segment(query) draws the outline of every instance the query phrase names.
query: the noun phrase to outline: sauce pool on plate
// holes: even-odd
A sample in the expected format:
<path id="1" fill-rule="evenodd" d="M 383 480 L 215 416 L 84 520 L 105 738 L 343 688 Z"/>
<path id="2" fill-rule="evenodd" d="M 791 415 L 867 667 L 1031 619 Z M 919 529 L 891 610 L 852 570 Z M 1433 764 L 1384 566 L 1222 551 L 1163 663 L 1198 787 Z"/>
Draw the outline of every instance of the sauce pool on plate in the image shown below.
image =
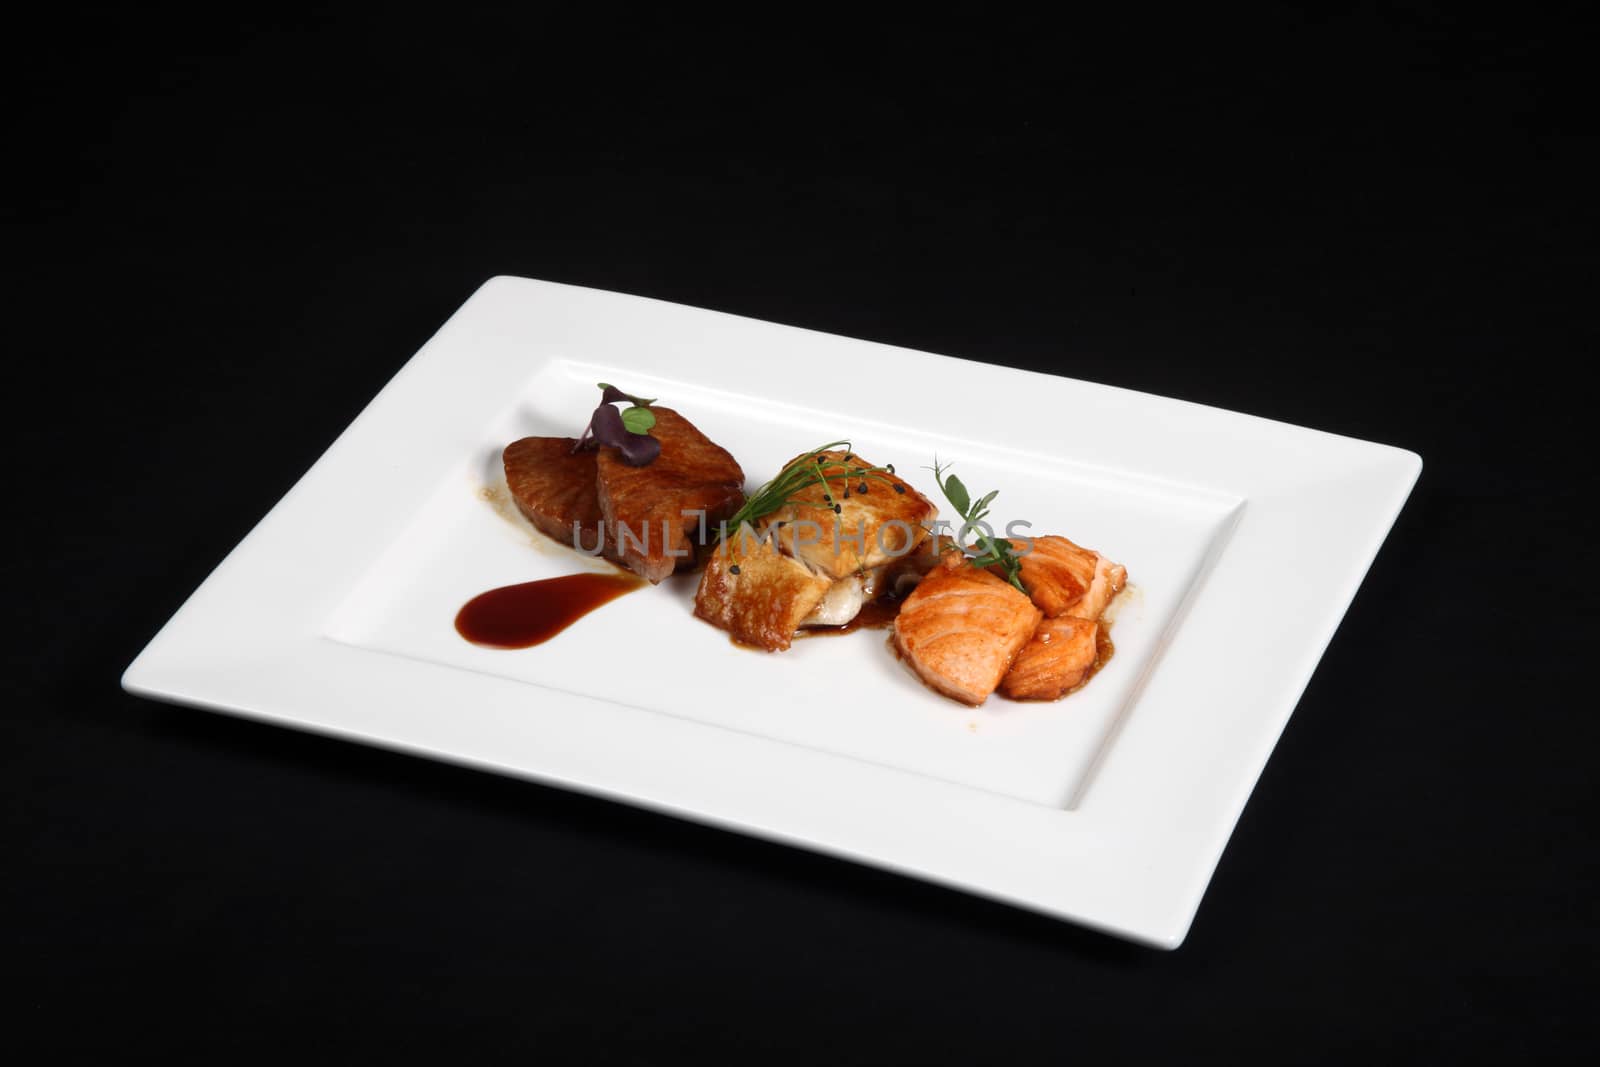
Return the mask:
<path id="1" fill-rule="evenodd" d="M 522 649 L 542 644 L 593 610 L 643 585 L 640 579 L 630 574 L 610 573 L 581 573 L 499 587 L 474 597 L 461 608 L 455 619 L 455 628 L 468 642 L 496 649 Z"/>

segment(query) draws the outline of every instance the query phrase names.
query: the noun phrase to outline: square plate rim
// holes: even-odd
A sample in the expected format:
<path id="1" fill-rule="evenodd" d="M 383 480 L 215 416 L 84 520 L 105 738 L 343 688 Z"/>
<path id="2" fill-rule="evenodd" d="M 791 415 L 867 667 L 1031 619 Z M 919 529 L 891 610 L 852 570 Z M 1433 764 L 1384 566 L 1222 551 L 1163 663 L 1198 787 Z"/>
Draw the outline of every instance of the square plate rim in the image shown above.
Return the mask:
<path id="1" fill-rule="evenodd" d="M 1152 394 L 943 356 L 630 295 L 503 275 L 487 280 L 395 375 L 303 476 L 180 607 L 123 673 L 123 688 L 140 696 L 248 717 L 539 781 L 882 867 L 1165 948 L 1181 944 L 1232 829 L 1294 706 L 1419 475 L 1423 461 L 1415 452 Z M 304 596 L 318 576 L 286 575 L 283 563 L 322 545 L 330 505 L 360 520 L 340 549 L 387 543 L 420 501 L 338 493 L 419 403 L 442 423 L 414 458 L 437 474 L 460 455 L 443 454 L 495 413 L 485 407 L 545 362 L 507 357 L 508 333 L 531 324 L 555 337 L 625 344 L 629 319 L 697 339 L 761 340 L 785 351 L 872 352 L 867 377 L 888 384 L 911 369 L 972 374 L 987 388 L 1026 382 L 1024 407 L 1054 396 L 1089 399 L 1112 444 L 1144 454 L 1132 420 L 1158 412 L 1165 433 L 1182 435 L 1190 468 L 1169 473 L 1174 483 L 1238 497 L 1232 530 L 1191 596 L 1184 619 L 1110 743 L 1083 805 L 1062 812 L 889 768 L 584 696 L 554 695 L 567 715 L 517 718 L 516 696 L 527 684 L 377 653 L 328 640 L 319 629 L 331 610 L 327 596 Z M 1226 695 L 1174 703 L 1173 680 L 1217 650 L 1187 635 L 1251 617 L 1264 604 L 1244 592 L 1277 576 L 1293 604 L 1310 606 L 1288 635 L 1257 643 L 1283 659 Z M 441 685 L 473 701 L 474 722 L 454 732 L 428 720 L 416 702 Z M 1308 556 L 1288 539 L 1322 537 L 1338 563 L 1313 584 L 1299 571 Z M 370 710 L 385 699 L 410 703 L 399 727 Z M 1286 444 L 1300 450 L 1300 478 L 1271 453 Z M 638 757 L 662 744 L 681 758 L 669 766 Z M 1139 476 L 1165 480 L 1161 456 L 1149 452 Z M 254 593 L 252 623 L 240 619 L 241 593 Z M 248 640 L 228 645 L 221 633 L 242 624 Z M 414 478 L 420 496 L 438 483 L 425 470 Z M 750 790 L 750 767 L 759 767 L 764 790 Z M 1202 464 L 1228 460 L 1214 481 Z"/>

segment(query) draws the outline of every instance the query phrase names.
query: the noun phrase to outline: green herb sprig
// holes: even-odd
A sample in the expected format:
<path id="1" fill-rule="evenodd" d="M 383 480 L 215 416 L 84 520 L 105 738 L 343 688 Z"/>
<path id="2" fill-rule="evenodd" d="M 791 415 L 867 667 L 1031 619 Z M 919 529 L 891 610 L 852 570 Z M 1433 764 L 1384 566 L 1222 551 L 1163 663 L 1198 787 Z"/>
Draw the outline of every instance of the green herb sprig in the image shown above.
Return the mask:
<path id="1" fill-rule="evenodd" d="M 989 513 L 989 506 L 998 494 L 998 490 L 989 492 L 975 502 L 971 500 L 969 491 L 957 476 L 944 473 L 950 469 L 950 465 L 941 465 L 936 457 L 934 466 L 930 468 L 945 497 L 962 518 L 964 525 L 976 535 L 977 553 L 969 553 L 969 560 L 975 567 L 984 568 L 999 564 L 1005 572 L 1006 580 L 1024 594 L 1029 593 L 1020 578 L 1020 559 L 1015 553 L 1010 541 L 984 532 L 987 526 L 979 527 Z M 962 552 L 969 552 L 964 544 Z"/>
<path id="2" fill-rule="evenodd" d="M 848 462 L 854 458 L 851 441 L 840 440 L 817 447 L 793 459 L 771 480 L 751 494 L 740 509 L 722 525 L 717 538 L 724 538 L 729 530 L 737 530 L 745 523 L 753 524 L 783 507 L 792 504 L 814 504 L 814 501 L 798 499 L 798 495 L 813 486 L 822 485 L 825 503 L 837 514 L 843 510 L 840 500 L 866 491 L 867 480 L 873 480 L 900 487 L 887 476 L 894 474 L 892 465 L 886 467 Z M 843 449 L 848 459 L 844 461 L 824 457 L 826 453 Z M 836 495 L 833 481 L 843 482 L 842 491 Z"/>

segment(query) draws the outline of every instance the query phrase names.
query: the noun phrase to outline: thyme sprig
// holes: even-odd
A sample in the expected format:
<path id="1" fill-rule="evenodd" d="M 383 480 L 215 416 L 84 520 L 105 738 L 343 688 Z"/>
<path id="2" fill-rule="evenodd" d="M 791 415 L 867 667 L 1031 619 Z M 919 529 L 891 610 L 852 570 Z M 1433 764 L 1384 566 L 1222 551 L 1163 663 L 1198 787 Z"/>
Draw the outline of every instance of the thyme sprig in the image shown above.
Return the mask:
<path id="1" fill-rule="evenodd" d="M 972 532 L 976 539 L 976 549 L 971 549 L 964 544 L 960 546 L 973 565 L 982 568 L 1000 565 L 1008 582 L 1024 594 L 1029 593 L 1020 578 L 1020 560 L 1009 540 L 993 536 L 992 530 L 984 521 L 989 513 L 989 506 L 998 494 L 998 490 L 991 491 L 976 501 L 972 501 L 968 490 L 957 476 L 945 473 L 952 465 L 943 465 L 936 459 L 931 470 L 943 493 L 953 508 L 961 515 L 963 522 L 960 533 Z"/>

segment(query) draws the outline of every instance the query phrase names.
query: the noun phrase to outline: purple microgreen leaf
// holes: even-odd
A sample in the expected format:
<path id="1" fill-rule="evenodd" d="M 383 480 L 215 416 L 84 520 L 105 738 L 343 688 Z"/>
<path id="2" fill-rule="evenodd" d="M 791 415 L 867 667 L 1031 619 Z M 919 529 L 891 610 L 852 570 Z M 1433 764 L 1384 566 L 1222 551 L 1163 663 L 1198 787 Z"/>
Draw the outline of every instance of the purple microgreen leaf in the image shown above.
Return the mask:
<path id="1" fill-rule="evenodd" d="M 626 463 L 635 466 L 646 466 L 660 454 L 661 442 L 642 430 L 632 431 L 628 424 L 630 417 L 638 424 L 637 411 L 650 418 L 646 427 L 654 425 L 654 415 L 643 408 L 630 408 L 624 413 L 609 402 L 602 401 L 594 411 L 584 440 L 594 447 L 606 445 L 616 448 Z"/>
<path id="2" fill-rule="evenodd" d="M 591 417 L 590 428 L 598 443 L 616 447 L 620 447 L 629 435 L 618 410 L 611 403 L 600 403 Z"/>
<path id="3" fill-rule="evenodd" d="M 659 440 L 647 434 L 628 434 L 625 442 L 618 446 L 618 451 L 626 463 L 633 466 L 644 466 L 656 459 L 660 452 L 661 445 Z"/>

